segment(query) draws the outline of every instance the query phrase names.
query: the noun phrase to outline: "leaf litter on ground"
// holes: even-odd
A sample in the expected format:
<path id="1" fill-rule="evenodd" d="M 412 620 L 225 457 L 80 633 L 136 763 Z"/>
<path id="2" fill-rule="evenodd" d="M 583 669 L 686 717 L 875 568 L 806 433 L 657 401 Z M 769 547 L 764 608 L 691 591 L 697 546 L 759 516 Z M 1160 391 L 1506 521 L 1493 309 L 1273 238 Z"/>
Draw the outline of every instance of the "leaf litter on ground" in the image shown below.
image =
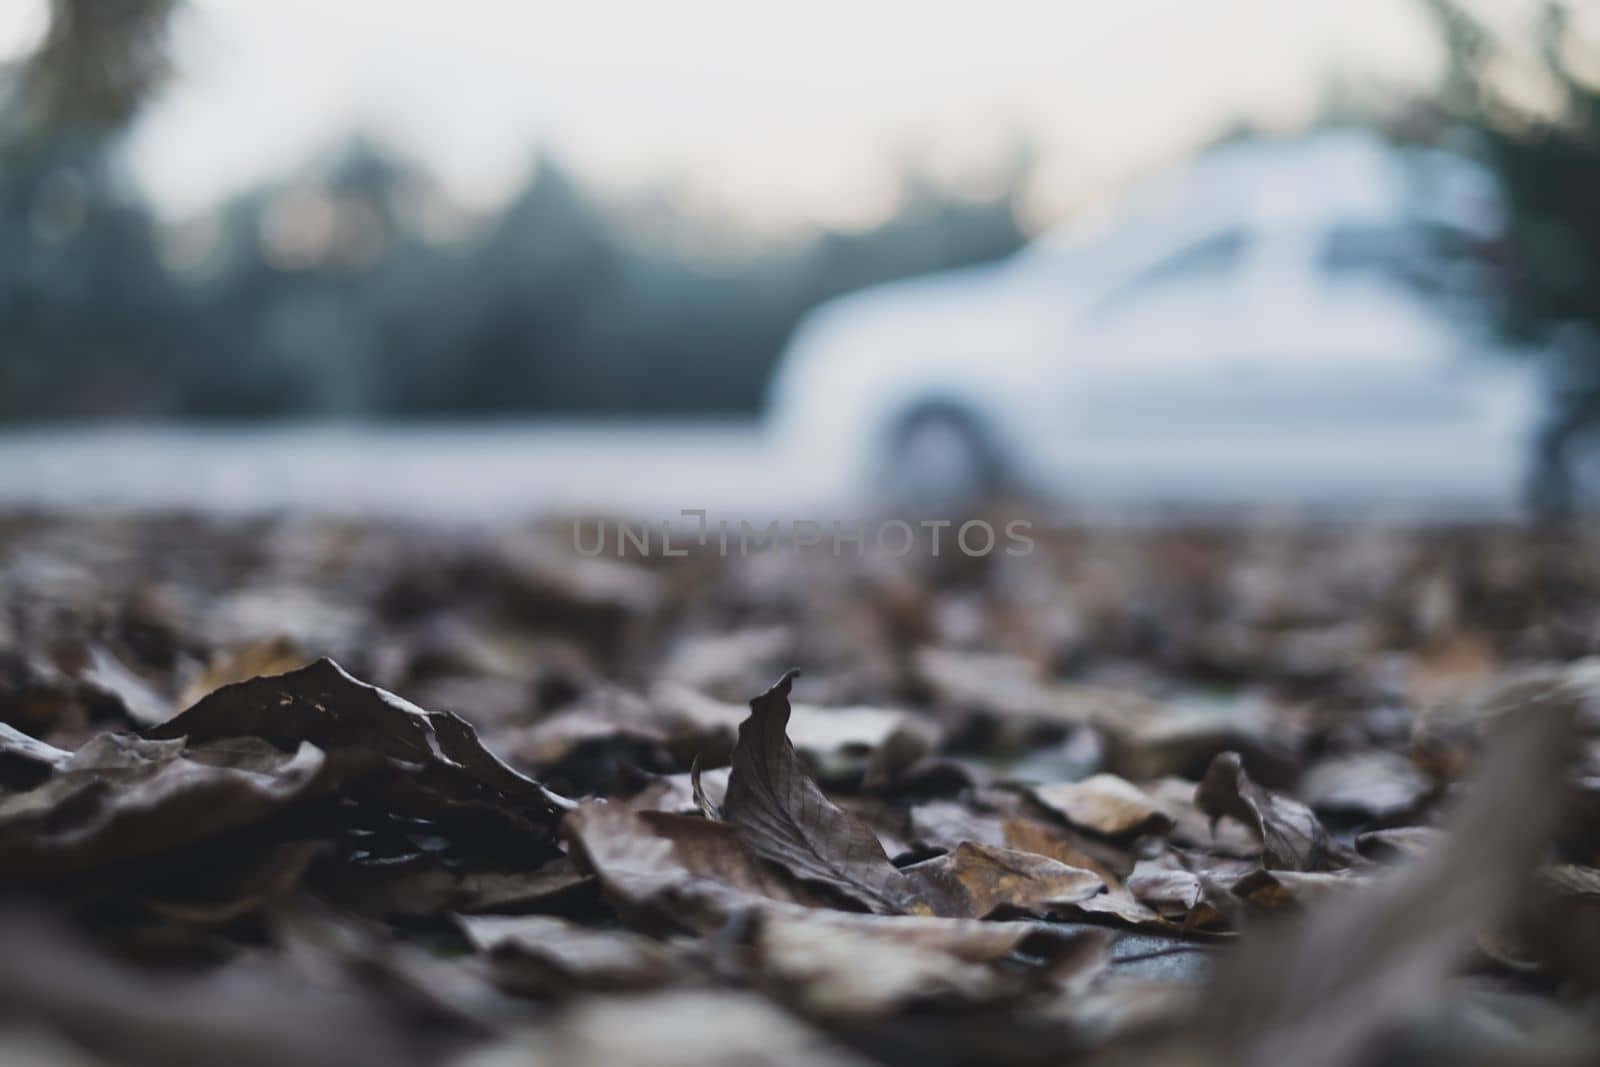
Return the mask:
<path id="1" fill-rule="evenodd" d="M 1043 527 L 1036 558 L 859 562 L 768 552 L 743 560 L 585 560 L 544 527 L 464 533 L 300 520 L 109 519 L 93 526 L 25 516 L 0 523 L 0 1056 L 41 1063 L 747 1064 L 1592 1062 L 1600 1048 L 1600 674 L 1600 584 L 1592 532 L 1467 528 Z"/>

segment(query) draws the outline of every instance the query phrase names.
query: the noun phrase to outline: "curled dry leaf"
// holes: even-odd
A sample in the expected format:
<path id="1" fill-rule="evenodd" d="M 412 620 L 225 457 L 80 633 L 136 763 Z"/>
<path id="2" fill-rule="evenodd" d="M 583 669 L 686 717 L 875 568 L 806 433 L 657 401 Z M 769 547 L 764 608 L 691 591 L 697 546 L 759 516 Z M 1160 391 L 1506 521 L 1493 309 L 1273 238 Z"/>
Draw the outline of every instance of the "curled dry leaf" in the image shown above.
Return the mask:
<path id="1" fill-rule="evenodd" d="M 1315 870 L 1347 865 L 1351 856 L 1326 831 L 1309 808 L 1292 798 L 1267 790 L 1250 780 L 1237 753 L 1225 752 L 1214 758 L 1196 793 L 1197 804 L 1214 821 L 1226 817 L 1238 820 L 1256 832 L 1262 843 L 1262 865 L 1270 869 Z"/>
<path id="2" fill-rule="evenodd" d="M 1191 856 L 1169 849 L 1154 858 L 1140 860 L 1126 880 L 1127 891 L 1135 898 L 1153 908 L 1164 917 L 1187 928 L 1211 926 L 1225 918 L 1232 905 L 1228 892 L 1228 886 L 1257 868 L 1253 862 L 1233 860 L 1221 857 Z"/>
<path id="3" fill-rule="evenodd" d="M 1254 827 L 1234 820 L 1212 820 L 1199 806 L 1196 799 L 1199 783 L 1169 776 L 1147 784 L 1146 790 L 1175 822 L 1168 839 L 1174 844 L 1232 858 L 1254 858 L 1260 855 L 1261 845 Z"/>
<path id="4" fill-rule="evenodd" d="M 824 888 L 873 912 L 891 913 L 909 910 L 916 905 L 916 893 L 894 867 L 871 828 L 830 802 L 801 763 L 785 732 L 790 715 L 789 692 L 797 672 L 791 671 L 764 694 L 750 701 L 750 715 L 740 726 L 723 813 L 739 839 L 752 853 L 785 869 L 796 878 Z"/>
<path id="5" fill-rule="evenodd" d="M 307 741 L 330 753 L 345 750 L 378 754 L 413 772 L 425 788 L 447 794 L 455 804 L 497 806 L 552 831 L 562 812 L 573 805 L 501 761 L 483 746 L 471 724 L 450 712 L 428 712 L 386 691 L 353 678 L 330 659 L 322 659 L 297 671 L 224 686 L 187 710 L 145 733 L 152 739 L 188 738 L 193 741 L 254 736 L 288 751 Z"/>
<path id="6" fill-rule="evenodd" d="M 794 703 L 786 729 L 791 745 L 817 767 L 846 758 L 867 759 L 866 770 L 880 781 L 927 754 L 937 734 L 928 722 L 904 711 L 870 706 L 826 707 Z M 748 705 L 720 701 L 676 682 L 660 682 L 651 690 L 651 712 L 663 734 L 678 741 L 677 748 L 692 739 L 700 748 L 696 752 L 721 758 L 732 748 L 739 726 L 749 714 Z"/>

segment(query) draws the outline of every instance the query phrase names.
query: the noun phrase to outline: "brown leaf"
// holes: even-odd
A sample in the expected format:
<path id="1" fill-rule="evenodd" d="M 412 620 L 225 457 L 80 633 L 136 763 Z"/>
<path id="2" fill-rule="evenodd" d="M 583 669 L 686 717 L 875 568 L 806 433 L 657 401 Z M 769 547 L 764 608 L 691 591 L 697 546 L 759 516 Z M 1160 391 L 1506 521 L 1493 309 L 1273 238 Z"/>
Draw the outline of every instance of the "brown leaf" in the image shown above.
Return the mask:
<path id="1" fill-rule="evenodd" d="M 799 879 L 823 887 L 872 911 L 892 913 L 911 909 L 916 897 L 889 859 L 873 830 L 829 801 L 801 763 L 785 733 L 791 709 L 788 698 L 795 671 L 790 671 L 770 690 L 750 702 L 751 715 L 741 724 L 723 811 L 728 824 L 752 853 L 780 866 Z"/>
<path id="2" fill-rule="evenodd" d="M 1097 774 L 1078 782 L 1034 786 L 1030 793 L 1043 805 L 1060 815 L 1074 826 L 1110 837 L 1166 832 L 1173 827 L 1173 820 L 1149 795 L 1123 778 L 1110 774 Z"/>
<path id="3" fill-rule="evenodd" d="M 1053 859 L 1068 866 L 1091 871 L 1109 883 L 1116 879 L 1110 864 L 1115 863 L 1126 869 L 1133 861 L 1119 849 L 1106 843 L 1085 841 L 1074 831 L 1056 822 L 1014 814 L 1003 815 L 974 811 L 970 804 L 937 801 L 915 806 L 911 814 L 911 831 L 916 843 L 952 851 L 965 841 L 1005 847 Z"/>
<path id="4" fill-rule="evenodd" d="M 471 724 L 450 712 L 428 712 L 386 691 L 354 679 L 331 660 L 323 659 L 296 671 L 224 686 L 177 716 L 146 732 L 153 740 L 186 737 L 193 741 L 256 736 L 288 751 L 307 741 L 330 753 L 346 750 L 376 754 L 409 771 L 424 788 L 439 792 L 458 804 L 499 807 L 551 832 L 570 803 L 502 762 L 483 746 Z"/>
<path id="5" fill-rule="evenodd" d="M 1174 844 L 1233 858 L 1255 858 L 1261 853 L 1260 842 L 1254 827 L 1233 820 L 1215 821 L 1199 808 L 1196 799 L 1199 783 L 1174 777 L 1164 777 L 1146 785 L 1146 790 L 1175 823 L 1168 839 Z"/>
<path id="6" fill-rule="evenodd" d="M 1101 892 L 1105 884 L 1097 874 L 1032 853 L 988 845 L 965 842 L 946 855 L 905 868 L 902 873 L 936 916 L 984 919 L 1000 911 L 1040 914 L 1055 906 L 1075 903 Z"/>
<path id="7" fill-rule="evenodd" d="M 580 866 L 597 874 L 608 898 L 621 910 L 681 922 L 703 931 L 715 930 L 733 913 L 755 909 L 818 904 L 818 898 L 746 852 L 735 829 L 726 824 L 663 812 L 634 810 L 614 803 L 584 803 L 567 817 L 564 826 Z"/>
<path id="8" fill-rule="evenodd" d="M 1225 751 L 1214 758 L 1195 795 L 1199 807 L 1215 821 L 1223 817 L 1236 819 L 1255 831 L 1262 841 L 1262 865 L 1270 869 L 1315 870 L 1348 864 L 1349 853 L 1330 837 L 1309 808 L 1287 796 L 1269 791 L 1250 780 L 1237 754 Z"/>
<path id="9" fill-rule="evenodd" d="M 1140 860 L 1126 880 L 1126 888 L 1133 897 L 1152 907 L 1164 917 L 1189 928 L 1209 926 L 1227 918 L 1231 902 L 1227 896 L 1228 886 L 1256 868 L 1254 862 L 1195 855 L 1185 855 L 1169 848 L 1156 857 Z"/>
<path id="10" fill-rule="evenodd" d="M 6 857 L 4 875 L 16 878 L 53 878 L 143 857 L 158 855 L 259 821 L 332 784 L 323 751 L 305 742 L 289 755 L 259 741 L 244 739 L 203 754 L 209 762 L 203 762 L 181 742 L 155 742 L 104 734 L 73 755 L 51 779 L 32 790 L 0 799 L 0 853 Z"/>
<path id="11" fill-rule="evenodd" d="M 1171 929 L 1176 928 L 1178 924 L 1168 919 L 1154 908 L 1135 897 L 1125 885 L 1109 886 L 1106 892 L 1087 898 L 1074 904 L 1071 909 L 1089 916 L 1107 916 L 1135 926 L 1145 926 Z"/>

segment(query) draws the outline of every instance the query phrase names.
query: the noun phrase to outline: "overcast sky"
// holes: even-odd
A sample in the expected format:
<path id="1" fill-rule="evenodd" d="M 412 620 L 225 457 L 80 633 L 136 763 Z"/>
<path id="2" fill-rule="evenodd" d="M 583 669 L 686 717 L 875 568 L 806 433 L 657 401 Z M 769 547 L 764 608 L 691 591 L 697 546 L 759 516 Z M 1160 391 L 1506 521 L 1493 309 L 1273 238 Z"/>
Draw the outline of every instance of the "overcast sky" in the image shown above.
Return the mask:
<path id="1" fill-rule="evenodd" d="M 1438 67 L 1439 50 L 1414 0 L 1076 0 L 944 4 L 926 0 L 816 0 L 784 6 L 733 0 L 531 2 L 519 0 L 192 0 L 177 29 L 179 79 L 151 109 L 129 142 L 130 163 L 165 212 L 177 217 L 203 210 L 258 179 L 289 172 L 354 128 L 372 129 L 438 173 L 462 199 L 491 205 L 520 179 L 535 146 L 545 146 L 601 185 L 623 189 L 671 183 L 685 202 L 766 225 L 867 223 L 893 206 L 893 161 L 910 154 L 951 177 L 979 180 L 1014 140 L 1024 136 L 1045 150 L 1038 211 L 1065 211 L 1126 175 L 1203 141 L 1233 117 L 1289 126 L 1309 116 L 1330 74 L 1403 86 L 1424 84 Z M 2 0 L 0 49 L 22 47 L 39 24 L 37 0 Z"/>

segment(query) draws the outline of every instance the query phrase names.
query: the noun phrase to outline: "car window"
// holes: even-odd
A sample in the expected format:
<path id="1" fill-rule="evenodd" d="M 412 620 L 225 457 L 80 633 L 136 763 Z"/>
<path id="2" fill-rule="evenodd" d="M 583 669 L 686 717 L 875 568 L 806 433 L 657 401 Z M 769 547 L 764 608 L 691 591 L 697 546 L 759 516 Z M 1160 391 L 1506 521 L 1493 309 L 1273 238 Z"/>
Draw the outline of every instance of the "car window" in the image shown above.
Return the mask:
<path id="1" fill-rule="evenodd" d="M 1218 232 L 1188 244 L 1139 271 L 1108 294 L 1097 310 L 1101 312 L 1117 310 L 1138 303 L 1152 293 L 1197 282 L 1224 284 L 1237 274 L 1244 264 L 1248 250 L 1248 238 L 1242 229 L 1235 228 Z"/>
<path id="2" fill-rule="evenodd" d="M 1319 252 L 1319 268 L 1332 280 L 1358 280 L 1363 277 L 1398 281 L 1430 294 L 1480 296 L 1493 287 L 1493 272 L 1480 243 L 1465 232 L 1449 227 L 1418 224 L 1403 226 L 1359 224 L 1338 225 L 1328 230 Z"/>
<path id="3" fill-rule="evenodd" d="M 1422 251 L 1420 234 L 1415 228 L 1405 227 L 1345 224 L 1333 227 L 1326 235 L 1320 251 L 1319 264 L 1322 270 L 1333 275 L 1368 273 L 1382 273 L 1404 278 L 1411 273 Z"/>
<path id="4" fill-rule="evenodd" d="M 1243 231 L 1235 229 L 1216 234 L 1193 243 L 1140 272 L 1123 288 L 1125 292 L 1208 276 L 1233 273 L 1242 265 L 1247 242 Z"/>

